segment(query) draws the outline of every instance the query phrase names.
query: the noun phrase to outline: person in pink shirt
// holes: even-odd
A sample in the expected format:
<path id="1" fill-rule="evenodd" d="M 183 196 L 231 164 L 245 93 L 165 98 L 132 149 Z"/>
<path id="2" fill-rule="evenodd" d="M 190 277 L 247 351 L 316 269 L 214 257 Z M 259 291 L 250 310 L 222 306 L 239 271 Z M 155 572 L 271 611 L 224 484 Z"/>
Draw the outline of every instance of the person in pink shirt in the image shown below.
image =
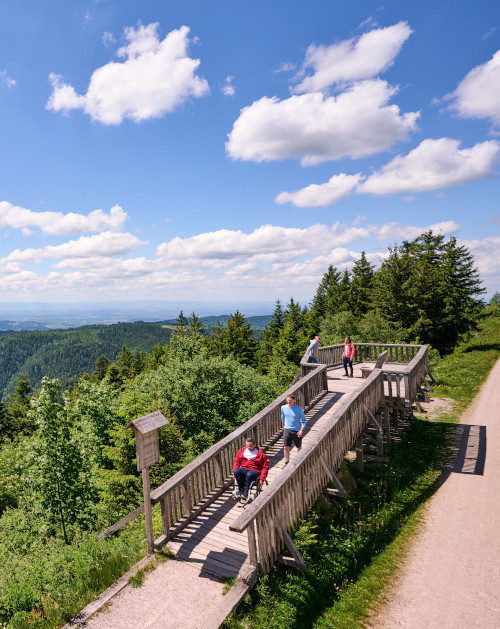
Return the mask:
<path id="1" fill-rule="evenodd" d="M 344 343 L 344 348 L 342 357 L 343 359 L 343 364 L 345 371 L 345 376 L 353 378 L 353 367 L 352 362 L 354 358 L 356 349 L 354 345 L 351 341 L 349 337 L 346 337 Z M 350 376 L 348 373 L 348 367 L 350 367 Z"/>
<path id="2" fill-rule="evenodd" d="M 264 452 L 257 447 L 255 441 L 250 437 L 246 439 L 246 447 L 240 449 L 236 455 L 233 466 L 233 475 L 238 487 L 236 496 L 240 496 L 244 498 L 248 498 L 249 489 L 252 483 L 258 479 L 261 486 L 262 486 L 267 476 L 269 468 L 267 457 Z"/>

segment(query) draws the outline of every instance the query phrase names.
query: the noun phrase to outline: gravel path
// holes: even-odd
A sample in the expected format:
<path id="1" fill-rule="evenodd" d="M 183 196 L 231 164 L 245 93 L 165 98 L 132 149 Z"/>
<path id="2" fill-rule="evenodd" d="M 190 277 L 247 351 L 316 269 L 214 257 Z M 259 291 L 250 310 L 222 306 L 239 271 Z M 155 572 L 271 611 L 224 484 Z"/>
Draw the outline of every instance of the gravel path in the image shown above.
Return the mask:
<path id="1" fill-rule="evenodd" d="M 388 595 L 388 601 L 370 622 L 375 629 L 403 628 L 408 629 L 500 629 L 500 363 L 499 359 L 472 406 L 462 419 L 460 448 L 454 467 L 427 507 L 421 531 L 414 540 L 407 559 Z"/>
<path id="2" fill-rule="evenodd" d="M 186 562 L 171 560 L 158 564 L 155 570 L 146 575 L 143 585 L 139 588 L 127 587 L 107 604 L 104 609 L 88 620 L 84 626 L 87 629 L 147 629 L 151 628 L 174 629 L 195 629 L 201 626 L 205 620 L 222 600 L 223 584 Z"/>

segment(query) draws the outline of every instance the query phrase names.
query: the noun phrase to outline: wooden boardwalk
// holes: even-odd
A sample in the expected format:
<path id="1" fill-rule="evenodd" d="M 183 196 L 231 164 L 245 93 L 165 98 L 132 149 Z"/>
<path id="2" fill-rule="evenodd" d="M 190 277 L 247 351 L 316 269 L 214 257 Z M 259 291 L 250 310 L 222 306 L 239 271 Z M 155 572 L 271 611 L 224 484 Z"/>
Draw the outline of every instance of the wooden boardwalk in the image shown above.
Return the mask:
<path id="1" fill-rule="evenodd" d="M 168 546 L 176 555 L 178 559 L 195 564 L 199 568 L 219 577 L 236 577 L 243 568 L 249 567 L 248 535 L 231 531 L 229 527 L 240 515 L 245 505 L 235 501 L 231 496 L 232 491 L 228 489 L 184 529 L 168 542 Z M 306 414 L 307 426 L 303 441 L 303 449 L 307 448 L 308 442 L 312 441 L 315 434 L 332 414 L 338 402 L 357 390 L 364 381 L 361 375 L 361 368 L 373 366 L 373 363 L 359 363 L 354 365 L 354 378 L 345 377 L 343 367 L 332 367 L 328 369 L 328 393 Z M 269 462 L 268 482 L 270 486 L 284 468 L 283 441 L 282 437 L 266 452 Z M 298 453 L 293 447 L 291 453 L 291 462 Z"/>

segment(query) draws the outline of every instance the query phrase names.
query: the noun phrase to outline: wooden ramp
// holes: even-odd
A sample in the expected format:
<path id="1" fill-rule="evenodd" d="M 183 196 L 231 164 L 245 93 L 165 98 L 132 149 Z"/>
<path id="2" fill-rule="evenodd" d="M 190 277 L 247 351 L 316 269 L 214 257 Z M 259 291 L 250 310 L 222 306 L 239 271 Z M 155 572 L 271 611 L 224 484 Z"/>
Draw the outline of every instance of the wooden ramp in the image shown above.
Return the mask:
<path id="1" fill-rule="evenodd" d="M 178 559 L 192 563 L 213 575 L 220 577 L 236 577 L 242 570 L 249 569 L 249 556 L 248 537 L 246 533 L 232 532 L 229 527 L 240 515 L 247 506 L 235 501 L 231 496 L 231 488 L 227 490 L 184 529 L 168 542 L 168 546 L 176 555 Z M 361 367 L 373 366 L 373 363 L 362 363 L 354 365 L 354 378 L 343 377 L 344 371 L 342 367 L 333 367 L 328 369 L 328 393 L 306 413 L 307 427 L 303 440 L 303 451 L 307 448 L 308 442 L 312 441 L 317 432 L 334 411 L 337 403 L 356 390 L 365 382 L 361 376 Z M 284 465 L 283 450 L 283 440 L 281 436 L 266 452 L 269 462 L 268 482 L 270 486 L 283 469 Z M 291 448 L 291 462 L 298 453 L 295 448 Z"/>

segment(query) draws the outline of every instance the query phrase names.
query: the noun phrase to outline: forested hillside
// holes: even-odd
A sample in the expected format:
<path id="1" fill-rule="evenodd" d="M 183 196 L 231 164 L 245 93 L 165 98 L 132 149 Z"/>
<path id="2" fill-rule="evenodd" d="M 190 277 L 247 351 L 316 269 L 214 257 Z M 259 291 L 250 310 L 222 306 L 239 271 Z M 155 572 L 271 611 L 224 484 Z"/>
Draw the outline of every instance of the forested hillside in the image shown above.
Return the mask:
<path id="1" fill-rule="evenodd" d="M 142 527 L 126 529 L 113 540 L 98 542 L 96 534 L 141 504 L 141 478 L 136 467 L 134 434 L 123 429 L 133 419 L 159 409 L 171 422 L 160 430 L 160 461 L 150 469 L 151 485 L 156 487 L 221 438 L 258 412 L 289 386 L 310 339 L 319 331 L 322 345 L 341 342 L 347 334 L 355 341 L 424 343 L 431 346 L 431 359 L 450 353 L 457 344 L 470 336 L 484 318 L 500 315 L 500 295 L 495 295 L 487 309 L 480 299 L 482 287 L 471 254 L 454 240 L 429 232 L 393 248 L 379 270 L 373 269 L 363 253 L 350 272 L 328 267 L 309 307 L 300 306 L 292 297 L 286 306 L 277 301 L 273 314 L 257 340 L 249 321 L 238 311 L 213 323 L 210 332 L 194 313 L 186 318 L 181 311 L 175 323 L 90 326 L 73 330 L 0 335 L 0 357 L 11 375 L 22 368 L 27 377 L 9 381 L 13 392 L 0 403 L 0 621 L 11 627 L 59 627 L 92 596 L 107 586 L 139 556 L 143 535 Z M 77 372 L 74 365 L 86 372 L 69 392 L 66 385 Z"/>
<path id="2" fill-rule="evenodd" d="M 13 395 L 16 382 L 21 374 L 27 377 L 34 388 L 39 386 L 44 376 L 59 379 L 64 388 L 72 386 L 84 373 L 92 371 L 98 358 L 103 355 L 112 362 L 116 359 L 124 345 L 135 355 L 152 351 L 155 345 L 167 345 L 176 323 L 175 319 L 163 322 L 148 322 L 120 323 L 108 325 L 91 325 L 67 330 L 0 332 L 0 399 L 6 399 Z M 227 323 L 230 315 L 223 315 L 219 317 L 208 316 L 200 319 L 207 333 L 220 323 Z M 257 337 L 269 321 L 270 315 L 250 317 L 249 322 L 254 333 Z"/>
<path id="3" fill-rule="evenodd" d="M 168 343 L 172 331 L 158 323 L 135 322 L 109 325 L 93 325 L 67 330 L 43 331 L 23 331 L 4 334 L 0 336 L 0 392 L 4 398 L 12 394 L 19 374 L 24 374 L 35 388 L 39 386 L 43 377 L 59 378 L 66 388 L 86 372 L 91 372 L 98 357 L 103 355 L 114 361 L 124 344 L 134 352 L 140 351 L 147 352 L 151 351 L 155 345 Z"/>

